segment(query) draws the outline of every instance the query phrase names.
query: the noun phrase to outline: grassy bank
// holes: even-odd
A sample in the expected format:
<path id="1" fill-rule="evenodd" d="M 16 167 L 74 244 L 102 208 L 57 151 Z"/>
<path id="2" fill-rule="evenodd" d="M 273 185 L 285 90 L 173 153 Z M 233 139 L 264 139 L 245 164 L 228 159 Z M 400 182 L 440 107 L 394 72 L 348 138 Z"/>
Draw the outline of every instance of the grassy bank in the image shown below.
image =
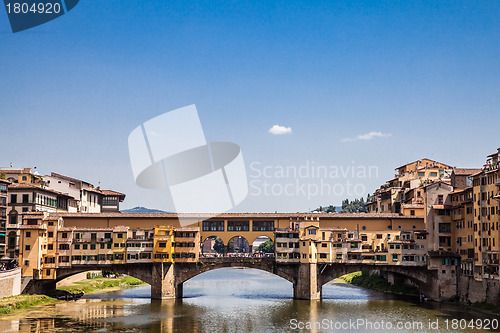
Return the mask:
<path id="1" fill-rule="evenodd" d="M 120 287 L 125 287 L 136 286 L 141 285 L 146 283 L 140 280 L 130 276 L 123 276 L 125 277 L 111 278 L 105 278 L 101 277 L 83 280 L 78 282 L 73 283 L 72 285 L 59 287 L 58 290 L 66 291 L 72 293 L 78 293 L 83 292 L 88 293 L 93 292 L 104 289 Z"/>
<path id="2" fill-rule="evenodd" d="M 37 305 L 43 303 L 54 301 L 56 299 L 43 295 L 28 295 L 25 294 L 21 295 L 9 297 L 0 299 L 0 315 L 4 314 L 8 314 L 15 310 L 29 307 Z"/>
<path id="3" fill-rule="evenodd" d="M 393 285 L 391 284 L 381 276 L 377 274 L 370 275 L 365 272 L 356 272 L 354 273 L 348 274 L 341 277 L 340 278 L 348 283 L 369 289 L 390 293 L 406 295 L 419 295 L 419 290 L 417 287 L 404 285 Z"/>

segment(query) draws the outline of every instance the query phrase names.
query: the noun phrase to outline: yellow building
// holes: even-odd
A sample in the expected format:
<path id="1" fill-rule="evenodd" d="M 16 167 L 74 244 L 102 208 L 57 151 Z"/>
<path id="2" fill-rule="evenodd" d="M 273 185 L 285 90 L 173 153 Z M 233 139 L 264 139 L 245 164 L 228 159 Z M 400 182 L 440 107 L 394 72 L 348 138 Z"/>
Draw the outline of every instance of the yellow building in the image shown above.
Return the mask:
<path id="1" fill-rule="evenodd" d="M 173 246 L 174 241 L 173 226 L 155 226 L 154 231 L 154 262 L 174 262 L 174 244 Z"/>
<path id="2" fill-rule="evenodd" d="M 498 279 L 499 275 L 499 215 L 498 202 L 495 198 L 498 194 L 498 186 L 500 175 L 500 148 L 493 154 L 489 155 L 482 171 L 473 175 L 474 222 L 475 262 L 475 276 L 478 278 L 494 278 Z"/>

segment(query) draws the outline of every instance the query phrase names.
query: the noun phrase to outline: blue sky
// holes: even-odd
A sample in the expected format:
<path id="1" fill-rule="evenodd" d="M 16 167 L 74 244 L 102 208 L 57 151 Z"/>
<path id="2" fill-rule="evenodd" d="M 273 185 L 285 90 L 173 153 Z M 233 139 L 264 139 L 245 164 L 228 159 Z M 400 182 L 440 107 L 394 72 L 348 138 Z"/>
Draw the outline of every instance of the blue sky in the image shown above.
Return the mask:
<path id="1" fill-rule="evenodd" d="M 256 162 L 261 166 L 299 166 L 309 163 L 328 166 L 377 166 L 379 175 L 352 181 L 363 184 L 366 194 L 393 176 L 395 167 L 424 156 L 456 166 L 479 167 L 499 145 L 500 98 L 500 1 L 361 1 L 357 2 L 325 1 L 172 2 L 166 1 L 133 5 L 126 1 L 81 1 L 71 12 L 55 20 L 29 30 L 12 34 L 4 9 L 0 10 L 0 112 L 3 124 L 0 166 L 37 167 L 41 173 L 56 171 L 127 193 L 125 207 L 143 206 L 168 210 L 172 209 L 168 194 L 139 189 L 134 183 L 128 156 L 127 136 L 136 126 L 155 116 L 186 105 L 196 104 L 207 140 L 235 142 L 241 146 L 247 167 Z M 250 196 L 235 211 L 301 211 L 330 203 L 337 204 L 347 195 Z M 292 134 L 274 135 L 267 131 L 274 125 L 290 127 Z M 368 140 L 344 140 L 371 132 L 383 133 Z M 288 178 L 269 180 L 282 185 L 296 181 Z M 349 179 L 325 179 L 324 181 L 342 183 Z M 319 179 L 302 179 L 306 183 L 315 183 Z"/>

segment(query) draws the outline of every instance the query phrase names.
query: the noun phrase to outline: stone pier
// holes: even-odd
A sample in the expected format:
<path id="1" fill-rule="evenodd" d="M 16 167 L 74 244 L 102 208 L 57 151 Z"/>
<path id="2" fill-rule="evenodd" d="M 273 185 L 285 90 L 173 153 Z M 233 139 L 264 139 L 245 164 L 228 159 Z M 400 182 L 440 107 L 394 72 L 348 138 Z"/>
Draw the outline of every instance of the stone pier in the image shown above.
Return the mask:
<path id="1" fill-rule="evenodd" d="M 296 280 L 293 284 L 294 296 L 295 299 L 313 300 L 321 299 L 322 290 L 322 286 L 318 280 L 318 268 L 317 264 L 313 263 L 302 263 L 298 265 L 298 275 Z"/>
<path id="2" fill-rule="evenodd" d="M 182 298 L 183 294 L 183 282 L 179 283 L 176 270 L 176 265 L 172 263 L 154 263 L 152 270 L 151 299 L 161 299 Z"/>

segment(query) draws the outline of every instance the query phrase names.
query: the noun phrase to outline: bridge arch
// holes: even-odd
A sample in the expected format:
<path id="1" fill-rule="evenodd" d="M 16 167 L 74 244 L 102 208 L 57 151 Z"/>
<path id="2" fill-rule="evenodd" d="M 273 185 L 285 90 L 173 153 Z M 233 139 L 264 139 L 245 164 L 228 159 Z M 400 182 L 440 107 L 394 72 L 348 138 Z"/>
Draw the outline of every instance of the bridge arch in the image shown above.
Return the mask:
<path id="1" fill-rule="evenodd" d="M 407 279 L 413 284 L 417 285 L 419 289 L 425 293 L 432 285 L 432 281 L 433 275 L 424 267 L 418 266 L 409 268 L 408 266 L 379 265 L 365 264 L 342 264 L 334 264 L 318 265 L 318 284 L 321 286 L 341 276 L 360 271 L 367 272 L 370 274 L 380 274 L 392 284 L 398 283 L 402 283 Z"/>
<path id="2" fill-rule="evenodd" d="M 203 264 L 193 265 L 183 265 L 175 264 L 179 268 L 176 281 L 177 284 L 182 284 L 192 278 L 203 273 L 214 270 L 224 268 L 244 268 L 255 269 L 267 272 L 282 278 L 292 283 L 296 283 L 297 277 L 295 267 L 285 266 L 277 266 L 273 258 L 250 258 L 228 257 L 221 257 L 219 258 L 205 258 Z"/>
<path id="3" fill-rule="evenodd" d="M 236 235 L 231 238 L 227 243 L 227 253 L 250 253 L 250 245 L 246 237 L 240 235 Z"/>
<path id="4" fill-rule="evenodd" d="M 135 264 L 131 265 L 123 264 L 114 264 L 109 266 L 97 265 L 87 265 L 78 267 L 73 266 L 70 268 L 57 268 L 57 278 L 54 280 L 50 280 L 55 283 L 56 283 L 74 275 L 79 273 L 93 271 L 108 271 L 119 274 L 122 274 L 134 277 L 148 284 L 153 284 L 152 271 L 152 264 Z"/>
<path id="5" fill-rule="evenodd" d="M 259 246 L 267 242 L 270 242 L 272 245 L 272 247 L 267 249 L 270 251 L 266 252 L 267 253 L 273 253 L 274 255 L 274 241 L 270 237 L 263 235 L 261 236 L 256 236 L 250 245 L 251 245 L 251 252 L 253 252 L 253 253 L 257 252 Z"/>
<path id="6" fill-rule="evenodd" d="M 205 238 L 205 239 L 202 243 L 201 248 L 201 252 L 204 254 L 213 254 L 217 253 L 220 254 L 224 254 L 225 246 L 224 242 L 223 241 L 220 237 L 216 236 L 209 236 Z"/>

